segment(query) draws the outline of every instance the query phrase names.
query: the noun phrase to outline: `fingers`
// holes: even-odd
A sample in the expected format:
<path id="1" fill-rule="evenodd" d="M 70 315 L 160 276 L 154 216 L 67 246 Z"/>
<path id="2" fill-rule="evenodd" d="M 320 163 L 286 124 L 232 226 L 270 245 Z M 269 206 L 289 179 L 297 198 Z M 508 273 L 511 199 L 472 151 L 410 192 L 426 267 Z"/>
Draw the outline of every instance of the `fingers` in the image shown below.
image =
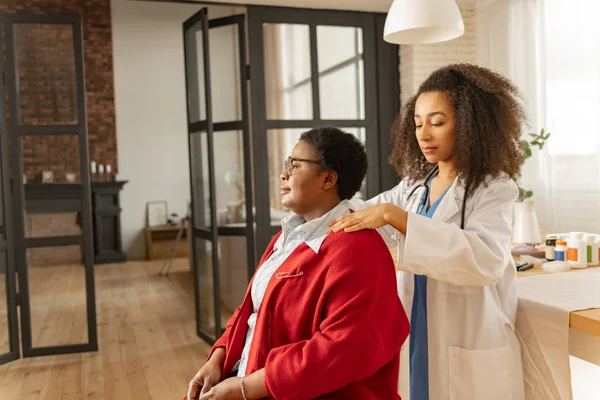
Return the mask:
<path id="1" fill-rule="evenodd" d="M 190 382 L 190 387 L 189 385 L 187 396 L 188 400 L 196 400 L 198 399 L 200 394 L 200 390 L 196 386 L 191 383 Z"/>
<path id="2" fill-rule="evenodd" d="M 207 378 L 204 383 L 200 392 L 200 397 L 204 396 L 203 395 L 211 390 L 213 385 L 210 379 Z"/>
<path id="3" fill-rule="evenodd" d="M 348 233 L 358 231 L 364 229 L 365 229 L 365 227 L 363 223 L 358 223 L 351 226 L 345 228 L 344 231 Z"/>
<path id="4" fill-rule="evenodd" d="M 187 396 L 188 400 L 196 400 L 199 398 L 200 394 L 200 390 L 203 386 L 204 380 L 199 374 L 195 374 L 197 375 L 189 383 Z"/>
<path id="5" fill-rule="evenodd" d="M 342 223 L 346 221 L 354 216 L 353 214 L 346 214 L 348 215 L 344 215 L 335 219 L 329 223 L 329 227 L 333 227 L 334 226 Z"/>
<path id="6" fill-rule="evenodd" d="M 215 392 L 213 384 L 207 379 L 204 385 L 200 394 L 199 400 L 207 400 L 214 399 L 220 396 Z"/>
<path id="7" fill-rule="evenodd" d="M 205 400 L 214 398 L 214 394 L 212 390 L 213 389 L 205 391 L 201 394 L 198 400 Z"/>
<path id="8" fill-rule="evenodd" d="M 198 398 L 199 392 L 193 383 L 191 381 L 188 389 L 187 398 L 189 400 L 197 400 Z"/>
<path id="9" fill-rule="evenodd" d="M 354 225 L 360 222 L 359 221 L 358 219 L 352 216 L 346 216 L 345 218 L 341 219 L 338 218 L 334 224 L 330 226 L 329 230 L 332 232 L 337 232 Z"/>
<path id="10" fill-rule="evenodd" d="M 215 399 L 215 396 L 211 389 L 200 396 L 199 400 L 206 400 Z"/>

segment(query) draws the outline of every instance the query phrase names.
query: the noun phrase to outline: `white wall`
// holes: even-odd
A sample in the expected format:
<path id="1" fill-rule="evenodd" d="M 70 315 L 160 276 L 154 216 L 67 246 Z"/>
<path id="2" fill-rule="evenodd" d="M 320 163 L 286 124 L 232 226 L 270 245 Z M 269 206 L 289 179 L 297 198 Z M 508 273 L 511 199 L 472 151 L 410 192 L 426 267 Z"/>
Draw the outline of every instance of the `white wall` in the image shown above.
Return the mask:
<path id="1" fill-rule="evenodd" d="M 183 43 L 182 34 L 182 22 L 200 9 L 201 5 L 140 2 L 121 0 L 111 0 L 114 64 L 116 121 L 119 169 L 119 178 L 129 180 L 121 195 L 123 247 L 130 259 L 145 257 L 145 246 L 143 234 L 145 223 L 145 208 L 148 201 L 163 200 L 168 202 L 169 211 L 184 215 L 190 198 Z M 232 12 L 231 7 L 211 7 L 208 14 L 213 18 Z"/>

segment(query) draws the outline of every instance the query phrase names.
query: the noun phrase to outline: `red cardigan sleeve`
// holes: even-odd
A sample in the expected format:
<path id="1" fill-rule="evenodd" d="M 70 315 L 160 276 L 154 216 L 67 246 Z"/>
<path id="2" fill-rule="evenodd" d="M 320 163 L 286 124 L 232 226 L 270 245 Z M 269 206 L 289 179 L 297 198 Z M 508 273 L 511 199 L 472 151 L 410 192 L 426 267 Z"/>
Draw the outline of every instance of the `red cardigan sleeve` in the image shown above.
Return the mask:
<path id="1" fill-rule="evenodd" d="M 392 360 L 399 351 L 409 332 L 409 322 L 398 297 L 394 264 L 388 249 L 379 234 L 374 231 L 367 230 L 349 234 L 342 232 L 335 234 L 352 235 L 342 239 L 326 262 L 328 270 L 326 292 L 322 293 L 325 298 L 325 315 L 319 330 L 311 339 L 273 349 L 269 354 L 265 368 L 265 380 L 269 393 L 278 400 L 314 399 L 372 375 Z"/>
<path id="2" fill-rule="evenodd" d="M 212 355 L 218 348 L 223 347 L 227 352 L 227 346 L 231 332 L 232 327 L 235 321 L 240 310 L 242 305 L 237 307 L 232 316 L 228 321 L 224 332 L 221 337 L 216 340 L 207 358 L 207 362 Z M 274 236 L 269 244 L 260 261 L 258 269 L 271 254 L 273 250 L 275 244 L 282 232 L 280 232 Z M 249 286 L 253 283 L 251 279 Z M 247 296 L 248 294 L 248 288 L 247 290 Z"/>

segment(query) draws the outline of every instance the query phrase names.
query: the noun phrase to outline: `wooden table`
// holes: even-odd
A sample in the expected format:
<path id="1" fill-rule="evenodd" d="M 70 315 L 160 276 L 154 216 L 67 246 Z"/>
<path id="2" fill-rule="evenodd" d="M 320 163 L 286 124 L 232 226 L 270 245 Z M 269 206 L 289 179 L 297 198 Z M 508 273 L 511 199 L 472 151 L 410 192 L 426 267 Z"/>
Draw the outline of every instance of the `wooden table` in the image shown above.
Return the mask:
<path id="1" fill-rule="evenodd" d="M 146 227 L 145 232 L 147 259 L 150 260 L 163 259 L 171 257 L 174 243 L 181 227 L 181 225 L 174 226 Z M 184 228 L 181 239 L 176 250 L 176 257 L 188 257 L 187 230 Z"/>
<path id="2" fill-rule="evenodd" d="M 578 311 L 574 311 L 570 313 L 570 320 L 569 324 L 570 328 L 595 336 L 600 337 L 600 308 L 593 309 Z M 541 264 L 535 264 L 533 268 L 522 272 L 517 272 L 517 278 L 521 278 L 529 276 L 534 276 L 547 274 L 549 273 L 543 271 Z M 577 273 L 578 269 L 572 269 L 568 272 Z M 597 269 L 600 274 L 600 266 L 594 267 L 587 267 Z"/>
<path id="3" fill-rule="evenodd" d="M 600 367 L 600 308 L 585 310 L 575 311 L 569 312 L 569 355 L 588 362 Z M 541 262 L 540 264 L 534 264 L 534 268 L 521 272 L 517 272 L 517 279 L 528 277 L 550 274 L 543 270 Z M 598 373 L 597 371 L 586 367 L 578 372 L 586 371 L 583 373 L 588 377 Z M 584 270 L 578 269 L 571 269 L 564 273 L 571 273 L 576 274 Z M 592 269 L 600 274 L 600 266 L 583 269 L 585 270 Z"/>

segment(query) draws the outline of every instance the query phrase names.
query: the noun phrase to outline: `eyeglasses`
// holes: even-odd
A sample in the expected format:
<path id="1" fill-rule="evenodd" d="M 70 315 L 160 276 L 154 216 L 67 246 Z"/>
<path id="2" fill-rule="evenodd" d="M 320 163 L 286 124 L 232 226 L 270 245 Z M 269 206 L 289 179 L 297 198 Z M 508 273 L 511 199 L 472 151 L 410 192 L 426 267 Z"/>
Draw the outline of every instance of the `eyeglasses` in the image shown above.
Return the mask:
<path id="1" fill-rule="evenodd" d="M 292 174 L 292 163 L 296 161 L 301 162 L 305 162 L 317 164 L 321 164 L 321 160 L 311 160 L 307 159 L 293 158 L 288 156 L 284 163 L 285 169 L 290 177 Z"/>

